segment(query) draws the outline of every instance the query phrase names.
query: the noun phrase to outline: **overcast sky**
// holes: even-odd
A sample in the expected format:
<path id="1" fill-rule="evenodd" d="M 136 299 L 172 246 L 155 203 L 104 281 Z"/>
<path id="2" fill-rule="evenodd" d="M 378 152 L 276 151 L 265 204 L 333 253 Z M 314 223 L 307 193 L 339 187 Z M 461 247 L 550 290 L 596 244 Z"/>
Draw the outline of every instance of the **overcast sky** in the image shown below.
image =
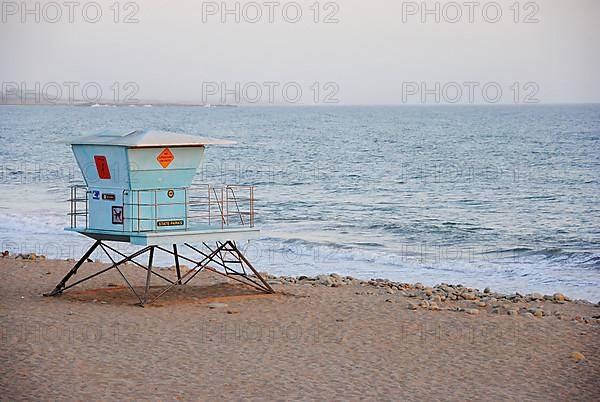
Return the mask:
<path id="1" fill-rule="evenodd" d="M 600 102 L 600 0 L 540 0 L 533 2 L 512 0 L 495 2 L 480 1 L 469 7 L 465 2 L 426 1 L 428 10 L 439 10 L 439 23 L 435 12 L 423 15 L 420 1 L 412 3 L 395 0 L 281 1 L 273 3 L 240 1 L 237 12 L 223 15 L 221 2 L 150 0 L 117 2 L 119 14 L 113 4 L 118 0 L 92 2 L 82 1 L 72 8 L 74 22 L 69 22 L 69 8 L 60 0 L 48 7 L 48 1 L 37 2 L 39 12 L 25 15 L 20 2 L 2 2 L 0 81 L 4 83 L 26 83 L 27 88 L 54 82 L 98 83 L 105 99 L 115 97 L 113 83 L 118 82 L 120 102 L 129 93 L 135 92 L 135 99 L 200 102 L 204 100 L 215 103 L 224 95 L 228 104 L 239 100 L 226 90 L 234 90 L 239 82 L 240 103 L 291 104 L 297 100 L 296 91 L 300 88 L 302 95 L 297 103 L 384 104 L 423 103 L 467 103 L 522 103 L 536 100 L 542 103 Z M 103 12 L 97 23 L 93 22 L 98 7 Z M 229 10 L 235 10 L 235 1 L 227 1 Z M 35 2 L 28 1 L 28 9 L 35 10 Z M 295 24 L 298 9 L 303 13 Z M 57 18 L 57 3 L 62 14 Z M 80 86 L 74 95 L 82 95 Z M 125 88 L 128 81 L 136 84 Z"/>

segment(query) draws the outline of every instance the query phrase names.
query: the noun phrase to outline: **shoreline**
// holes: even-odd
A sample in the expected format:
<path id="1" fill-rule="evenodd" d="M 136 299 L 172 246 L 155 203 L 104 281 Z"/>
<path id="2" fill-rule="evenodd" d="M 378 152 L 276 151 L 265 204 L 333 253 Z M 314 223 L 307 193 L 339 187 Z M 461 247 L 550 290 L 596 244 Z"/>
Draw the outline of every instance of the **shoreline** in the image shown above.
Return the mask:
<path id="1" fill-rule="evenodd" d="M 329 287 L 335 287 L 349 285 L 371 285 L 376 287 L 387 288 L 397 291 L 432 289 L 437 293 L 441 290 L 445 293 L 438 296 L 451 297 L 450 293 L 457 295 L 452 300 L 478 300 L 483 297 L 508 300 L 525 301 L 548 301 L 585 303 L 600 306 L 600 301 L 596 302 L 582 298 L 574 298 L 559 291 L 548 294 L 538 291 L 527 293 L 516 291 L 509 293 L 502 293 L 493 291 L 493 284 L 485 287 L 483 291 L 473 286 L 467 286 L 460 284 L 451 284 L 443 282 L 435 284 L 424 284 L 420 282 L 411 283 L 394 281 L 388 278 L 378 278 L 362 279 L 337 273 L 320 274 L 315 276 L 301 275 L 292 276 L 288 275 L 273 275 L 268 272 L 261 272 L 264 278 L 279 284 L 307 283 Z M 35 253 L 20 254 L 10 255 L 2 258 L 35 263 L 42 261 L 73 264 L 77 261 L 73 259 L 47 259 L 46 256 Z M 173 269 L 174 266 L 163 266 L 159 265 L 154 267 L 163 270 Z M 470 297 L 470 293 L 477 293 L 474 298 L 464 299 L 461 293 L 467 293 L 466 297 Z M 94 263 L 107 263 L 107 261 L 94 260 Z M 182 269 L 188 269 L 187 265 L 181 264 Z M 448 288 L 455 289 L 449 293 Z M 420 300 L 417 296 L 411 296 Z"/>

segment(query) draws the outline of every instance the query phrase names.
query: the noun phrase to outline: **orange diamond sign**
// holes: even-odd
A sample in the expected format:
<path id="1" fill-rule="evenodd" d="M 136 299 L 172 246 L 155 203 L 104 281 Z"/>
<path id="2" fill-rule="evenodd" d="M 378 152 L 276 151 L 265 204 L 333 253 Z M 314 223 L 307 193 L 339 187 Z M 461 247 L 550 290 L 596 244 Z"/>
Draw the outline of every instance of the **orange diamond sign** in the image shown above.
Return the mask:
<path id="1" fill-rule="evenodd" d="M 174 156 L 171 151 L 167 148 L 166 148 L 157 156 L 157 160 L 163 168 L 167 168 L 174 159 Z"/>

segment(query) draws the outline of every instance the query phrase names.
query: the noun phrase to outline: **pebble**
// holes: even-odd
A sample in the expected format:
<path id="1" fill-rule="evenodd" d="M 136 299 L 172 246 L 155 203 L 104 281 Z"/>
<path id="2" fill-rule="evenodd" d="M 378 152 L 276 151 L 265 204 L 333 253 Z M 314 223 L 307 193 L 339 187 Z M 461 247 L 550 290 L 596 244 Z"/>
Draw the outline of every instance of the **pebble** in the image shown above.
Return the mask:
<path id="1" fill-rule="evenodd" d="M 482 301 L 483 302 L 479 302 L 478 305 L 480 307 L 486 307 L 487 305 L 486 303 Z"/>
<path id="2" fill-rule="evenodd" d="M 518 313 L 518 311 L 513 309 L 509 309 L 511 310 L 507 310 L 507 314 L 511 316 L 516 316 Z"/>
<path id="3" fill-rule="evenodd" d="M 221 308 L 229 307 L 228 306 L 226 303 L 217 302 L 212 302 L 205 305 L 210 309 Z"/>
<path id="4" fill-rule="evenodd" d="M 427 296 L 431 296 L 433 293 L 433 289 L 429 287 L 427 288 L 425 288 L 424 291 Z"/>
<path id="5" fill-rule="evenodd" d="M 585 356 L 580 352 L 579 352 L 576 351 L 571 353 L 571 358 L 575 359 L 576 362 L 578 362 L 582 360 L 585 360 Z"/>
<path id="6" fill-rule="evenodd" d="M 481 312 L 477 309 L 471 308 L 469 309 L 464 309 L 464 312 L 471 315 L 477 315 Z"/>
<path id="7" fill-rule="evenodd" d="M 488 287 L 487 286 L 484 290 L 484 293 L 487 294 L 491 293 L 491 289 Z"/>
<path id="8" fill-rule="evenodd" d="M 461 297 L 466 300 L 474 300 L 476 298 L 474 294 L 466 292 L 461 294 Z"/>
<path id="9" fill-rule="evenodd" d="M 407 308 L 410 310 L 417 310 L 417 306 L 413 303 L 408 303 Z"/>

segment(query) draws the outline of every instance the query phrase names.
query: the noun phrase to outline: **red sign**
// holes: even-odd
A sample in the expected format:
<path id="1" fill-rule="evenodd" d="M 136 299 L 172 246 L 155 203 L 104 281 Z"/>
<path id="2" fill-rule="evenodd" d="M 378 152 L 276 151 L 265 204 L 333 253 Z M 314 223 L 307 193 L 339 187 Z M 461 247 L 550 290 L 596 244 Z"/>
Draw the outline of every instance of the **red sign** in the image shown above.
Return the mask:
<path id="1" fill-rule="evenodd" d="M 99 156 L 97 155 L 93 157 L 96 165 L 98 175 L 100 179 L 111 179 L 111 176 L 109 168 L 106 157 L 104 156 Z"/>
<path id="2" fill-rule="evenodd" d="M 167 148 L 166 148 L 157 156 L 157 160 L 163 168 L 167 168 L 174 159 L 174 156 L 171 151 Z"/>

